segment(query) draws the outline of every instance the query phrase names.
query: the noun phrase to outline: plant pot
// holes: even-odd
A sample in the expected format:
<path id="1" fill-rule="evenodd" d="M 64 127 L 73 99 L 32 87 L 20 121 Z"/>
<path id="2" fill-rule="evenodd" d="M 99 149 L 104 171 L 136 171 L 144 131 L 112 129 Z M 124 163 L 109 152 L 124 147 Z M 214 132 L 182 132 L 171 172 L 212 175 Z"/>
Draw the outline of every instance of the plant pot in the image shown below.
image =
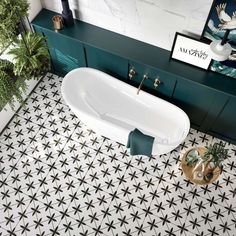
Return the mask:
<path id="1" fill-rule="evenodd" d="M 20 34 L 25 32 L 25 25 L 24 27 L 23 22 L 20 21 L 16 26 L 16 31 L 15 29 L 16 36 Z"/>
<path id="2" fill-rule="evenodd" d="M 209 165 L 210 162 L 203 162 L 203 160 L 199 160 L 196 164 L 192 166 L 188 166 L 186 160 L 188 156 L 188 154 L 194 150 L 196 150 L 202 158 L 204 155 L 204 153 L 208 150 L 204 147 L 196 147 L 198 148 L 193 148 L 189 150 L 184 154 L 182 158 L 181 165 L 183 172 L 188 179 L 192 182 L 199 185 L 204 185 L 209 184 L 215 181 L 219 178 L 221 171 L 220 167 L 216 167 L 212 168 L 211 164 Z"/>

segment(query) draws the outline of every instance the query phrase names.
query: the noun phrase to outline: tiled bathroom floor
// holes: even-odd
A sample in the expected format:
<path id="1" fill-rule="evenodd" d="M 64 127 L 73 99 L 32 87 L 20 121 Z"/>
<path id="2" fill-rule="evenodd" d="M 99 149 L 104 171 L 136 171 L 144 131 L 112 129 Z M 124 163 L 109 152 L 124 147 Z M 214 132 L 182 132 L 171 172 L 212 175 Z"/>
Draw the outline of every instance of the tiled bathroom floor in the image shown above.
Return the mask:
<path id="1" fill-rule="evenodd" d="M 96 134 L 82 123 L 70 110 L 61 98 L 60 91 L 60 86 L 62 79 L 54 75 L 48 74 L 42 81 L 29 98 L 26 105 L 18 113 L 0 137 L 0 236 L 12 235 L 36 236 L 57 235 L 68 236 L 103 235 L 114 236 L 119 235 L 123 236 L 182 235 L 188 236 L 195 235 L 205 236 L 209 235 L 232 236 L 236 234 L 236 146 L 225 143 L 229 150 L 230 157 L 225 163 L 225 168 L 219 180 L 213 184 L 206 186 L 197 186 L 185 179 L 179 167 L 181 155 L 192 146 L 200 146 L 215 142 L 217 139 L 192 129 L 186 139 L 177 149 L 166 155 L 151 158 L 144 156 L 130 156 L 123 145 Z"/>

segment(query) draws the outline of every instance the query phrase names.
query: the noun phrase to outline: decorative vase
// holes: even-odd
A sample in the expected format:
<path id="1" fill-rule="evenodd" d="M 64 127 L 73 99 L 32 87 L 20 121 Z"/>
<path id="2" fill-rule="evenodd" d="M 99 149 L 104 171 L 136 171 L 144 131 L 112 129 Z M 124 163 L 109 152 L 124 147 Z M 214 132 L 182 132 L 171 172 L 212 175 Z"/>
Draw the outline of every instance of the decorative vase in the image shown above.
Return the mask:
<path id="1" fill-rule="evenodd" d="M 53 22 L 54 28 L 56 32 L 61 29 L 63 28 L 62 19 L 62 17 L 58 15 L 54 15 L 56 16 L 53 16 L 52 20 Z"/>
<path id="2" fill-rule="evenodd" d="M 73 18 L 72 11 L 70 9 L 68 0 L 61 0 L 63 10 L 62 13 L 63 21 L 65 26 L 70 26 L 74 24 L 74 20 Z"/>

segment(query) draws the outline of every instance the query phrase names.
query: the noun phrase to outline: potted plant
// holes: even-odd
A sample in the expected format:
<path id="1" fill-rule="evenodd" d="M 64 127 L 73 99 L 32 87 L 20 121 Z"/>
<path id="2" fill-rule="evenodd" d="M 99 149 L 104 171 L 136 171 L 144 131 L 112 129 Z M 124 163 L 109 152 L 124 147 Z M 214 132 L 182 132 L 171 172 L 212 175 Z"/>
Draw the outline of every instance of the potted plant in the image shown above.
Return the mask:
<path id="1" fill-rule="evenodd" d="M 222 142 L 218 142 L 220 143 L 209 144 L 211 145 L 204 147 L 200 147 L 194 148 L 185 153 L 182 160 L 182 168 L 186 176 L 193 182 L 199 184 L 207 184 L 216 180 L 219 176 L 222 171 L 223 165 L 223 161 L 228 158 L 228 149 L 226 149 Z"/>
<path id="2" fill-rule="evenodd" d="M 0 48 L 3 48 L 7 46 L 12 41 L 16 40 L 18 26 L 22 19 L 28 14 L 29 4 L 27 0 L 1 0 L 0 3 Z"/>
<path id="3" fill-rule="evenodd" d="M 25 79 L 39 79 L 43 76 L 49 71 L 51 67 L 50 62 L 50 57 L 45 37 L 39 34 L 33 32 L 29 32 L 24 34 L 22 39 L 18 39 L 15 44 L 13 48 L 8 53 L 13 55 L 15 63 L 14 64 L 14 73 L 19 76 Z"/>
<path id="4" fill-rule="evenodd" d="M 222 170 L 223 166 L 223 161 L 228 158 L 228 149 L 225 149 L 225 148 L 222 142 L 218 143 L 214 143 L 213 145 L 211 144 L 208 146 L 206 151 L 204 154 L 203 158 L 204 162 L 206 162 L 208 166 L 208 168 L 213 169 L 217 167 L 221 168 Z"/>
<path id="5" fill-rule="evenodd" d="M 18 101 L 23 104 L 23 93 L 26 91 L 27 87 L 25 81 L 19 78 L 17 80 L 13 71 L 14 65 L 10 61 L 6 60 L 0 59 L 0 107 L 1 109 L 8 103 L 13 111 L 14 109 L 14 104 L 17 100 Z"/>

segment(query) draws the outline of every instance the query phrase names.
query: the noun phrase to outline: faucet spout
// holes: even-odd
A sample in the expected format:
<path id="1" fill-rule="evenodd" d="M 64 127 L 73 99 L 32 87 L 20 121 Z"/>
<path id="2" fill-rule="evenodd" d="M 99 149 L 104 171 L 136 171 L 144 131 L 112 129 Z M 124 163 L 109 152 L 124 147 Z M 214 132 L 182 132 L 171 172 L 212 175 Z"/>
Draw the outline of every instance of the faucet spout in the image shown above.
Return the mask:
<path id="1" fill-rule="evenodd" d="M 148 79 L 148 77 L 145 73 L 145 75 L 143 75 L 143 77 L 142 81 L 141 81 L 137 91 L 137 93 L 138 95 L 143 85 L 144 81 Z"/>

